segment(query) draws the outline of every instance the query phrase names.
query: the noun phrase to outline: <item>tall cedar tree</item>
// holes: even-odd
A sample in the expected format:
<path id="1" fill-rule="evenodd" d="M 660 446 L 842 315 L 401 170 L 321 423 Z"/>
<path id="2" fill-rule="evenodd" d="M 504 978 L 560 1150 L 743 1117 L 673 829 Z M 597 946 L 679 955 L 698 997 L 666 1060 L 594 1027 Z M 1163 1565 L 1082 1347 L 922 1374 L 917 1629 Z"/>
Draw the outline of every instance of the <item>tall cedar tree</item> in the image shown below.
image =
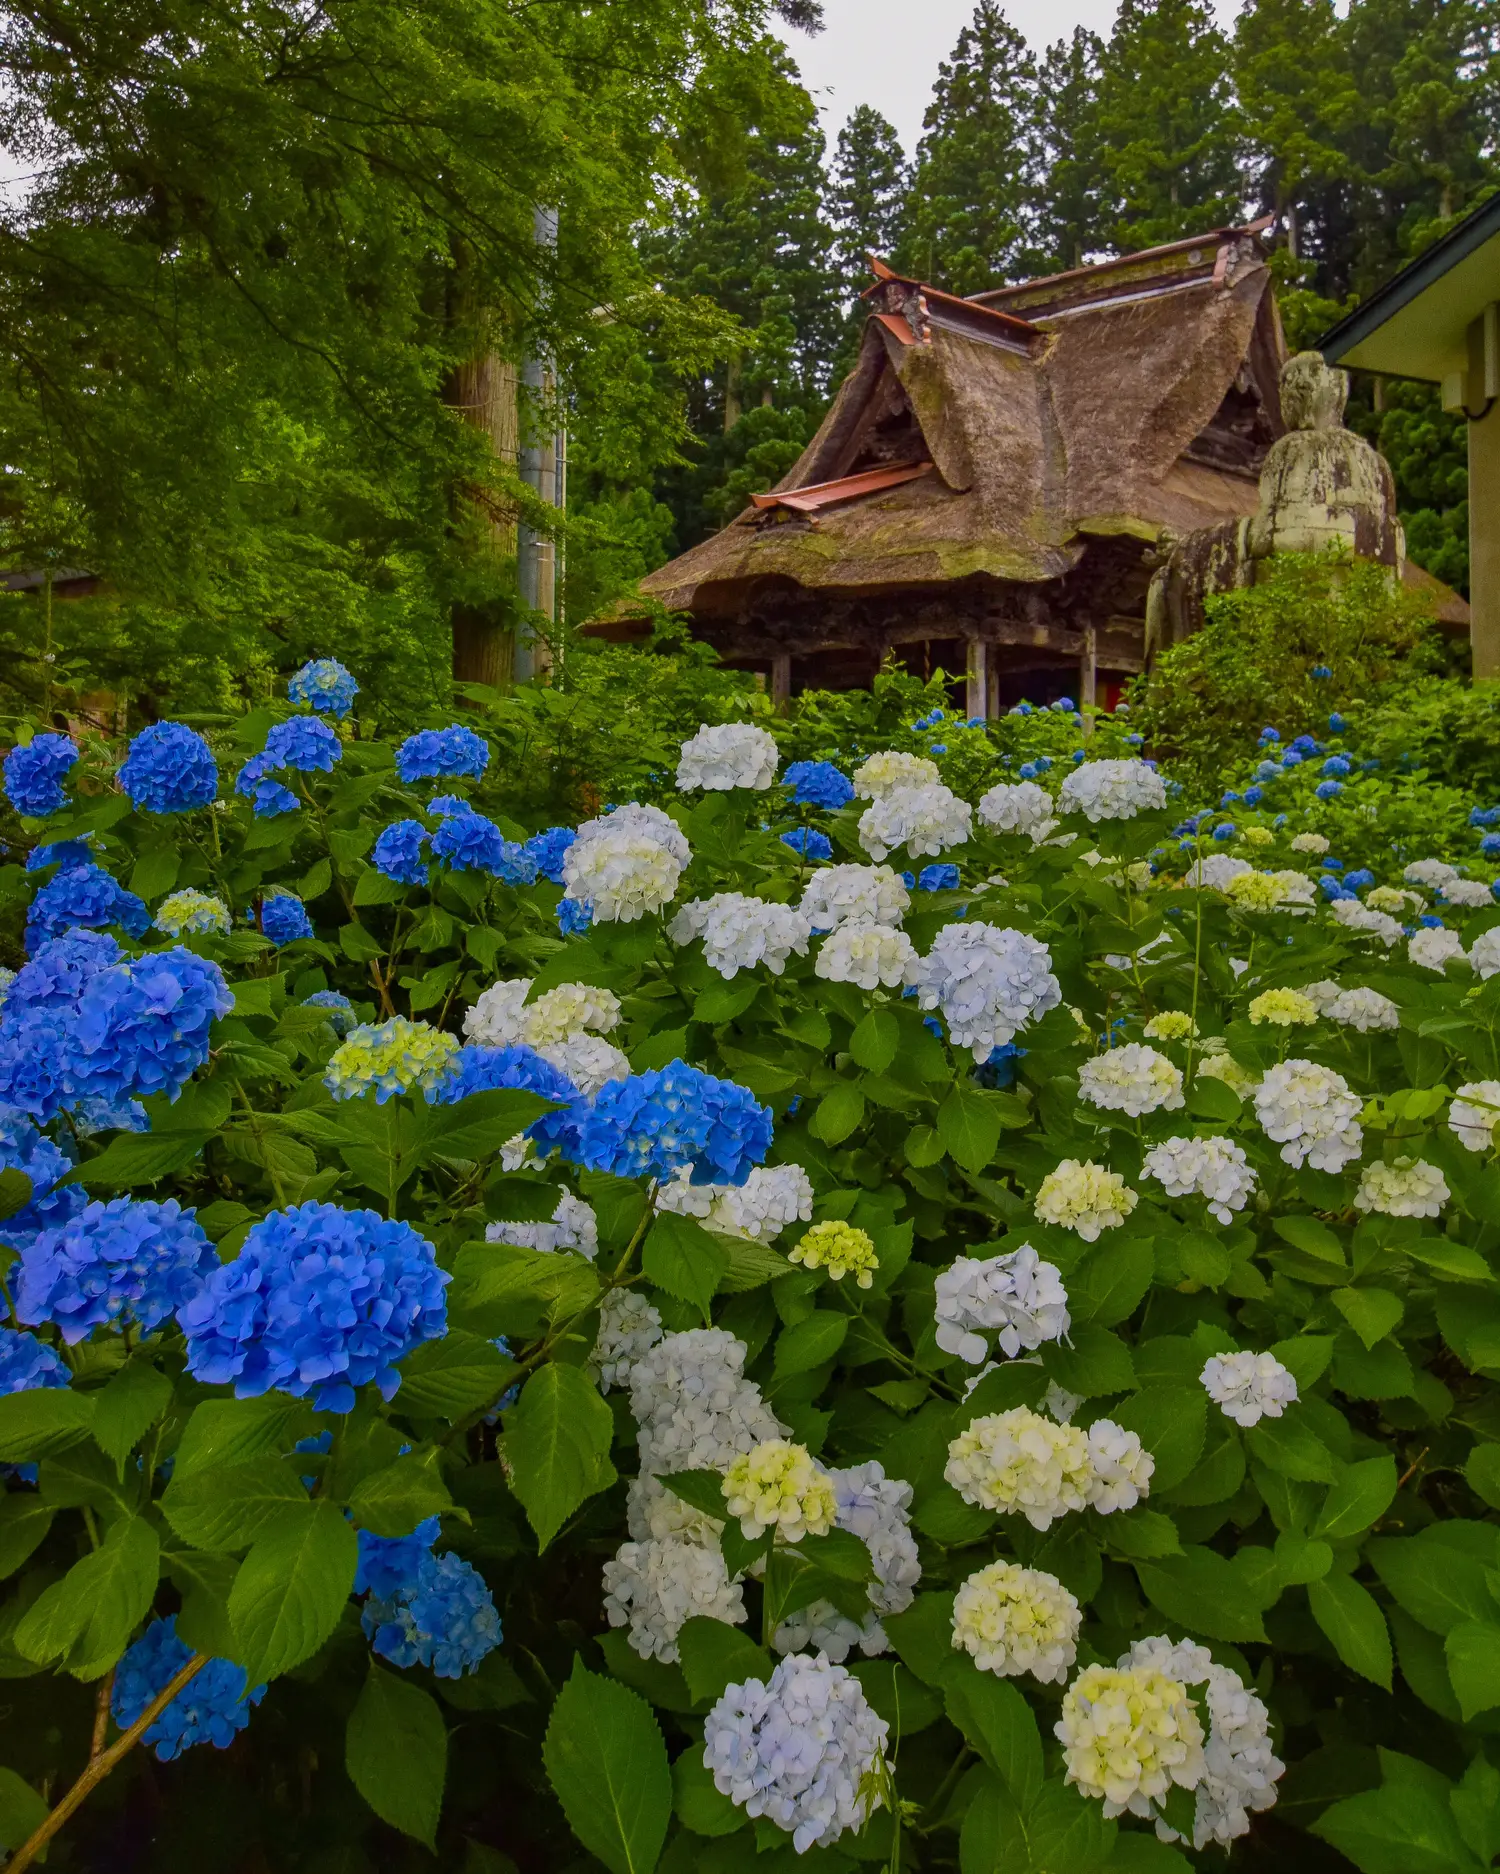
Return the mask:
<path id="1" fill-rule="evenodd" d="M 1037 107 L 1038 132 L 1046 174 L 1037 199 L 1035 236 L 1042 265 L 1059 271 L 1082 266 L 1088 256 L 1106 246 L 1101 220 L 1104 176 L 1096 100 L 1103 46 L 1097 36 L 1080 25 L 1070 38 L 1049 46 L 1038 68 Z"/>
<path id="2" fill-rule="evenodd" d="M 830 178 L 830 205 L 835 241 L 835 253 L 845 294 L 852 297 L 868 283 L 867 255 L 873 253 L 888 259 L 898 240 L 909 182 L 908 166 L 895 129 L 876 109 L 860 104 L 840 131 Z"/>
<path id="3" fill-rule="evenodd" d="M 26 201 L 0 215 L 0 421 L 8 467 L 0 484 L 0 547 L 11 564 L 81 564 L 105 576 L 111 598 L 69 607 L 63 651 L 120 692 L 151 690 L 174 709 L 210 706 L 315 652 L 336 650 L 361 669 L 367 698 L 400 713 L 447 706 L 450 622 L 462 611 L 500 629 L 515 612 L 513 571 L 493 549 L 492 515 L 514 514 L 515 476 L 452 406 L 455 372 L 474 357 L 549 348 L 565 373 L 596 336 L 601 304 L 625 319 L 650 297 L 631 237 L 661 210 L 662 184 L 726 134 L 703 96 L 727 56 L 745 60 L 765 27 L 769 0 L 617 0 L 610 7 L 532 7 L 509 0 L 381 0 L 329 10 L 286 0 L 75 0 L 15 0 L 0 16 L 0 142 L 40 172 Z M 611 420 L 670 437 L 675 425 L 657 382 L 626 382 L 615 390 Z M 563 235 L 554 261 L 534 240 L 533 204 L 557 206 Z M 12 606 L 1 623 L 8 668 L 29 627 Z"/>
<path id="4" fill-rule="evenodd" d="M 1098 94 L 1098 130 L 1102 145 L 1105 195 L 1103 224 L 1109 243 L 1120 251 L 1148 248 L 1239 217 L 1241 184 L 1237 163 L 1238 130 L 1229 77 L 1229 46 L 1205 0 L 1123 0 L 1102 60 Z"/>
<path id="5" fill-rule="evenodd" d="M 918 153 L 909 220 L 900 248 L 901 263 L 917 275 L 954 293 L 969 294 L 1030 272 L 1036 259 L 1032 225 L 1040 161 L 1036 132 L 1036 61 L 995 0 L 980 0 L 971 24 L 962 30 L 950 62 L 941 64 Z"/>
<path id="6" fill-rule="evenodd" d="M 825 213 L 824 139 L 813 103 L 783 48 L 768 39 L 761 50 L 774 79 L 758 117 L 745 128 L 743 169 L 725 185 L 704 187 L 685 195 L 668 233 L 646 244 L 646 258 L 675 296 L 710 299 L 739 322 L 739 336 L 726 363 L 690 385 L 688 416 L 694 439 L 689 461 L 664 476 L 660 492 L 675 516 L 674 550 L 710 535 L 743 507 L 750 493 L 774 485 L 797 458 L 821 416 L 841 329 L 841 296 L 832 229 Z"/>

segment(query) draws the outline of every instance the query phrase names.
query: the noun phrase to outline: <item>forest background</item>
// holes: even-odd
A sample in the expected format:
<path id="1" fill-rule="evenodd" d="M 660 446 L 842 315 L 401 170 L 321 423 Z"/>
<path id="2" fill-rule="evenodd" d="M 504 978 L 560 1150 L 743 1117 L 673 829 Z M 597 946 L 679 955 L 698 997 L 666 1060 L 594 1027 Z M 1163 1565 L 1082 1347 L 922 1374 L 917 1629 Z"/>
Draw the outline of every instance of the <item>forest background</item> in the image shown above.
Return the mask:
<path id="1" fill-rule="evenodd" d="M 16 170 L 0 220 L 0 559 L 26 586 L 0 600 L 0 685 L 10 719 L 107 696 L 112 719 L 239 708 L 308 656 L 336 649 L 366 681 L 365 705 L 396 727 L 450 707 L 454 627 L 507 630 L 528 621 L 515 595 L 514 525 L 553 523 L 472 421 L 471 389 L 487 361 L 545 357 L 559 389 L 529 420 L 571 435 L 562 612 L 573 627 L 778 479 L 813 433 L 857 341 L 868 250 L 958 293 L 1272 213 L 1283 318 L 1293 347 L 1306 342 L 1495 189 L 1500 35 L 1492 5 L 1455 0 L 1250 0 L 1227 34 L 1201 0 L 1124 0 L 1108 39 L 1084 30 L 1034 56 L 995 0 L 982 0 L 939 73 L 919 146 L 909 153 L 876 110 L 856 107 L 831 150 L 777 27 L 817 31 L 818 0 L 570 0 L 216 4 L 218 0 L 26 0 L 0 7 L 0 139 Z M 1364 383 L 1349 417 L 1392 461 L 1413 558 L 1462 590 L 1467 576 L 1463 431 L 1424 387 Z M 48 587 L 82 570 L 100 581 L 91 596 L 51 605 Z M 536 208 L 557 209 L 557 248 L 536 241 Z"/>

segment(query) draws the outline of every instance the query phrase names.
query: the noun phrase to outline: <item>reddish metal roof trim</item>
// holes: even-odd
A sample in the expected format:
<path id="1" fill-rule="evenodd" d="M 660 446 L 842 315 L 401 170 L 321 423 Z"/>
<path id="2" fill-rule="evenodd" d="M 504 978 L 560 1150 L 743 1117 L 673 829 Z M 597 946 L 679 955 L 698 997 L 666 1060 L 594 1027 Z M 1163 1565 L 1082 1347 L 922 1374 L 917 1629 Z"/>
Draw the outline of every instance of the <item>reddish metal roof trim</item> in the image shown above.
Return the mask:
<path id="1" fill-rule="evenodd" d="M 872 316 L 893 334 L 904 347 L 916 344 L 916 337 L 906 319 L 898 314 L 880 312 Z"/>
<path id="2" fill-rule="evenodd" d="M 1275 216 L 1267 215 L 1247 224 L 1209 229 L 1197 235 L 1147 249 L 1113 257 L 1093 264 L 1048 276 L 1040 276 L 982 292 L 973 296 L 967 303 L 989 307 L 989 302 L 1043 287 L 1064 285 L 1147 260 L 1163 258 L 1197 248 L 1206 248 L 1242 236 L 1260 236 L 1275 223 Z"/>
<path id="3" fill-rule="evenodd" d="M 869 258 L 875 277 L 875 283 L 861 294 L 861 298 L 871 298 L 888 285 L 908 288 L 922 300 L 937 322 L 949 321 L 956 329 L 987 327 L 1014 343 L 1029 349 L 1042 338 L 1040 330 L 1026 318 L 944 292 L 924 282 L 897 273 L 872 254 Z"/>
<path id="4" fill-rule="evenodd" d="M 761 512 L 783 507 L 799 512 L 812 512 L 829 505 L 901 485 L 928 473 L 934 465 L 929 461 L 869 471 L 800 489 L 751 495 L 752 505 Z"/>

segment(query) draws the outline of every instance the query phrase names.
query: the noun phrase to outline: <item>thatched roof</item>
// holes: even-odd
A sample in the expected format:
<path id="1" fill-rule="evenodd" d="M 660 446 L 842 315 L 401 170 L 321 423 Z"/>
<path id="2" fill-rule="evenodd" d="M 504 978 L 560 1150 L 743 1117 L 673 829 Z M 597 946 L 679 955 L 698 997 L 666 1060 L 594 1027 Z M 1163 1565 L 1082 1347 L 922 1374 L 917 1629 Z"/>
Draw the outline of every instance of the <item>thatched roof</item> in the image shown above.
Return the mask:
<path id="1" fill-rule="evenodd" d="M 977 575 L 1031 586 L 1060 579 L 1077 565 L 1091 540 L 1119 535 L 1150 544 L 1166 529 L 1185 531 L 1255 511 L 1259 462 L 1281 428 L 1276 386 L 1285 351 L 1257 229 L 1224 229 L 1163 249 L 960 301 L 879 267 L 859 359 L 815 437 L 777 492 L 862 476 L 846 498 L 825 489 L 798 511 L 763 503 L 643 581 L 643 590 L 670 607 L 703 617 L 735 613 L 749 592 L 787 586 L 825 593 L 941 584 Z M 933 464 L 893 485 L 871 470 Z"/>

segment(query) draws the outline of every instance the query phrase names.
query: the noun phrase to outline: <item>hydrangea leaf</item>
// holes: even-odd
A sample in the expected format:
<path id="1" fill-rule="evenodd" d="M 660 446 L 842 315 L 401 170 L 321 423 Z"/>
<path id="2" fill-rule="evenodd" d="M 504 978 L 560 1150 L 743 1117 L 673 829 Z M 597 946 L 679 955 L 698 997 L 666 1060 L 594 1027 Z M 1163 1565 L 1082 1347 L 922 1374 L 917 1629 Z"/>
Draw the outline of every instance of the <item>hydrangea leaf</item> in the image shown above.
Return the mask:
<path id="1" fill-rule="evenodd" d="M 15 1462 L 33 1461 L 64 1450 L 87 1435 L 96 1407 L 96 1396 L 58 1389 L 36 1389 L 0 1396 L 0 1461 Z"/>
<path id="2" fill-rule="evenodd" d="M 143 1357 L 129 1361 L 99 1392 L 91 1427 L 95 1442 L 121 1469 L 136 1444 L 165 1411 L 172 1400 L 172 1382 Z"/>
<path id="3" fill-rule="evenodd" d="M 424 1343 L 401 1363 L 400 1411 L 418 1417 L 439 1417 L 455 1420 L 481 1407 L 493 1405 L 520 1374 L 520 1367 L 485 1337 L 451 1328 L 444 1337 Z"/>
<path id="4" fill-rule="evenodd" d="M 1334 1540 L 1341 1540 L 1362 1533 L 1382 1516 L 1395 1496 L 1397 1485 L 1395 1460 L 1389 1454 L 1348 1466 L 1330 1490 L 1312 1530 L 1312 1534 Z"/>
<path id="5" fill-rule="evenodd" d="M 272 1393 L 248 1400 L 209 1399 L 195 1407 L 175 1452 L 174 1483 L 211 1467 L 230 1467 L 266 1453 L 290 1451 L 297 1440 L 311 1430 L 314 1422 L 310 1405 Z"/>
<path id="6" fill-rule="evenodd" d="M 18 1623 L 14 1637 L 17 1650 L 40 1664 L 59 1659 L 73 1676 L 86 1680 L 100 1677 L 118 1660 L 150 1606 L 158 1580 L 159 1544 L 155 1530 L 140 1516 L 119 1519 L 98 1548 L 78 1561 L 61 1580 L 44 1590 Z"/>
<path id="7" fill-rule="evenodd" d="M 1481 1713 L 1500 1705 L 1500 1609 L 1494 1621 L 1463 1621 L 1450 1630 L 1444 1641 L 1449 1677 L 1466 1723 Z"/>
<path id="8" fill-rule="evenodd" d="M 1230 1559 L 1194 1544 L 1177 1556 L 1135 1564 L 1145 1596 L 1171 1620 L 1208 1638 L 1234 1641 L 1263 1640 L 1265 1636 L 1260 1612 L 1276 1598 L 1276 1587 L 1268 1594 L 1255 1583 L 1244 1565 L 1245 1551 Z"/>
<path id="9" fill-rule="evenodd" d="M 0 1845 L 12 1850 L 20 1847 L 46 1818 L 50 1807 L 45 1798 L 13 1770 L 8 1767 L 0 1767 Z"/>
<path id="10" fill-rule="evenodd" d="M 944 1681 L 947 1713 L 987 1765 L 1001 1777 L 1014 1801 L 1025 1812 L 1035 1799 L 1043 1781 L 1043 1757 L 1041 1737 L 1035 1716 L 1019 1690 L 1006 1680 L 960 1662 Z"/>
<path id="11" fill-rule="evenodd" d="M 229 1612 L 237 1643 L 237 1653 L 251 1684 L 272 1680 L 316 1653 L 336 1627 L 352 1587 L 359 1552 L 354 1529 L 337 1506 L 327 1501 L 287 1505 L 266 1525 L 240 1568 L 230 1595 Z"/>
<path id="12" fill-rule="evenodd" d="M 701 1749 L 691 1743 L 672 1765 L 674 1812 L 685 1828 L 700 1836 L 715 1838 L 733 1833 L 744 1825 L 745 1815 L 728 1796 L 721 1794 L 704 1762 Z"/>
<path id="13" fill-rule="evenodd" d="M 1382 1610 L 1369 1591 L 1347 1575 L 1330 1574 L 1307 1585 L 1310 1612 L 1342 1661 L 1353 1671 L 1389 1691 L 1391 1687 L 1392 1653 L 1390 1636 Z"/>
<path id="14" fill-rule="evenodd" d="M 1386 1787 L 1354 1796 L 1331 1806 L 1311 1827 L 1311 1832 L 1331 1844 L 1360 1870 L 1360 1874 L 1478 1874 L 1480 1865 L 1465 1848 L 1448 1804 L 1427 1791 Z"/>
<path id="15" fill-rule="evenodd" d="M 529 1378 L 516 1405 L 504 1414 L 506 1456 L 513 1472 L 513 1487 L 544 1550 L 569 1518 L 586 1499 L 613 1484 L 616 1473 L 609 1456 L 614 1426 L 612 1414 L 594 1386 L 579 1369 L 548 1362 Z"/>
<path id="16" fill-rule="evenodd" d="M 730 1258 L 722 1240 L 690 1218 L 666 1211 L 656 1218 L 647 1237 L 642 1262 L 647 1279 L 670 1294 L 699 1307 L 707 1323 L 710 1302 Z"/>
<path id="17" fill-rule="evenodd" d="M 1404 1308 L 1400 1297 L 1386 1288 L 1336 1288 L 1329 1298 L 1344 1316 L 1367 1349 L 1371 1349 L 1397 1326 L 1402 1319 Z"/>
<path id="18" fill-rule="evenodd" d="M 937 1132 L 947 1152 L 964 1169 L 975 1172 L 982 1171 L 994 1158 L 1002 1127 L 1001 1116 L 981 1090 L 957 1080 L 938 1111 Z"/>
<path id="19" fill-rule="evenodd" d="M 542 1751 L 547 1775 L 578 1840 L 614 1874 L 652 1874 L 661 1853 L 672 1813 L 673 1793 L 671 1773 L 660 1730 L 646 1702 L 622 1685 L 592 1674 L 577 1660 L 553 1707 Z"/>
<path id="20" fill-rule="evenodd" d="M 102 1153 L 84 1162 L 74 1174 L 79 1182 L 91 1187 L 117 1189 L 153 1184 L 195 1162 L 214 1134 L 205 1130 L 175 1130 L 140 1134 L 118 1133 Z"/>
<path id="21" fill-rule="evenodd" d="M 162 1511 L 176 1535 L 193 1547 L 212 1552 L 234 1553 L 249 1548 L 269 1522 L 287 1505 L 304 1503 L 308 1494 L 293 1464 L 277 1457 L 262 1456 L 228 1468 L 216 1467 L 173 1479 L 161 1499 Z"/>
<path id="22" fill-rule="evenodd" d="M 347 1723 L 345 1762 L 351 1781 L 380 1819 L 433 1850 L 441 1809 L 447 1762 L 447 1732 L 439 1706 L 428 1692 L 371 1661 L 364 1687 Z"/>
<path id="23" fill-rule="evenodd" d="M 1476 1555 L 1465 1553 L 1446 1542 L 1419 1538 L 1377 1537 L 1369 1543 L 1366 1553 L 1380 1578 L 1398 1604 L 1429 1631 L 1444 1635 L 1465 1621 L 1492 1622 L 1500 1612 L 1500 1606 L 1488 1585 L 1492 1569 Z"/>
<path id="24" fill-rule="evenodd" d="M 751 1679 L 768 1680 L 774 1664 L 769 1654 L 741 1629 L 704 1616 L 695 1616 L 684 1623 L 678 1637 L 682 1669 L 695 1702 L 702 1704 L 716 1700 L 726 1685 Z"/>

